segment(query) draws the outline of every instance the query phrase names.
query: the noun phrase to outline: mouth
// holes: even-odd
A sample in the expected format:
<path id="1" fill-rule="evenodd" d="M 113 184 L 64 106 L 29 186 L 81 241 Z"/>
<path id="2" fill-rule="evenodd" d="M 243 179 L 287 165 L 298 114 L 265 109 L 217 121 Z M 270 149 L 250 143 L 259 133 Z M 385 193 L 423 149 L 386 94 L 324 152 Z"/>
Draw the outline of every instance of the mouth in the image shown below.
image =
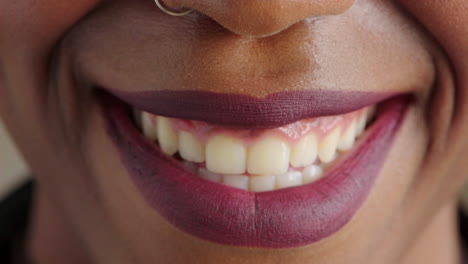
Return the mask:
<path id="1" fill-rule="evenodd" d="M 176 227 L 189 234 L 216 243 L 235 246 L 273 248 L 299 247 L 316 242 L 335 233 L 348 223 L 365 201 L 384 162 L 410 102 L 409 96 L 388 94 L 329 92 L 286 92 L 259 99 L 242 96 L 189 91 L 175 92 L 161 92 L 125 93 L 109 90 L 100 95 L 108 133 L 118 150 L 122 161 L 147 203 Z"/>

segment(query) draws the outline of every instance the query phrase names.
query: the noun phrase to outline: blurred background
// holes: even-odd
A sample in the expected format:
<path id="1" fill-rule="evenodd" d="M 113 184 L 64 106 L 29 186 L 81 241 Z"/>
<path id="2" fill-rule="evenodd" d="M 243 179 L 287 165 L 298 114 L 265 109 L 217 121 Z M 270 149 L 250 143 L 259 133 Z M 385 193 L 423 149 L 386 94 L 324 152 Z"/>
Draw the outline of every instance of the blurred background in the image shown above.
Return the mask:
<path id="1" fill-rule="evenodd" d="M 0 200 L 10 191 L 16 186 L 22 183 L 26 179 L 28 174 L 28 170 L 24 162 L 17 151 L 2 123 L 0 122 Z"/>

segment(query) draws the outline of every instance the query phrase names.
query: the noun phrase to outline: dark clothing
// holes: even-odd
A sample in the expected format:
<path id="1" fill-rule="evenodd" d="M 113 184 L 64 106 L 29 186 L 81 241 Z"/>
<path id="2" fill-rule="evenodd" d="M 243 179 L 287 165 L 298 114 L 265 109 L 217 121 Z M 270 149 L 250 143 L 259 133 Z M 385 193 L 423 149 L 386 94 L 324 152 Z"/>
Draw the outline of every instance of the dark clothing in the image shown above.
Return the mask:
<path id="1" fill-rule="evenodd" d="M 26 229 L 28 225 L 29 215 L 31 209 L 31 205 L 33 190 L 33 186 L 32 182 L 28 182 L 16 190 L 0 203 L 0 263 L 5 264 L 13 263 L 13 252 L 19 252 Z"/>
<path id="2" fill-rule="evenodd" d="M 33 191 L 33 182 L 28 182 L 15 191 L 3 201 L 0 204 L 0 263 L 5 264 L 12 264 L 13 254 L 15 252 L 19 254 L 22 242 L 28 223 Z M 460 209 L 459 219 L 460 227 L 460 232 L 464 245 L 466 245 L 468 237 L 468 215 L 463 213 Z M 468 259 L 464 258 L 464 263 L 468 264 Z"/>

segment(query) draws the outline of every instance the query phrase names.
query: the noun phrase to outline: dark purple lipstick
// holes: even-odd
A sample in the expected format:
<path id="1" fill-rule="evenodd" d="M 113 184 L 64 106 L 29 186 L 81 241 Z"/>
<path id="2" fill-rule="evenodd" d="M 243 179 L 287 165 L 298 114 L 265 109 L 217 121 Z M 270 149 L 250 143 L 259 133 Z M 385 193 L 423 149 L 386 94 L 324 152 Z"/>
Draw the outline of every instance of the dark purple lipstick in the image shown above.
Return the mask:
<path id="1" fill-rule="evenodd" d="M 260 193 L 255 193 L 233 188 L 199 178 L 184 169 L 180 161 L 162 154 L 156 145 L 148 142 L 131 122 L 127 107 L 120 100 L 106 94 L 103 98 L 103 109 L 108 127 L 108 132 L 119 151 L 121 158 L 133 180 L 149 204 L 172 224 L 187 233 L 220 244 L 249 247 L 282 248 L 303 246 L 315 242 L 333 234 L 344 226 L 355 214 L 367 197 L 391 146 L 405 114 L 409 101 L 405 96 L 394 97 L 380 104 L 378 117 L 354 149 L 342 157 L 324 177 L 312 184 Z M 196 119 L 234 127 L 272 127 L 310 115 L 339 114 L 375 103 L 389 95 L 377 94 L 326 92 L 316 98 L 310 93 L 306 99 L 296 96 L 286 99 L 278 95 L 259 100 L 240 96 L 211 94 L 199 92 L 148 92 L 133 94 L 119 93 L 119 97 L 139 108 L 158 114 L 190 119 Z M 196 99 L 194 95 L 202 95 L 202 100 Z"/>
<path id="2" fill-rule="evenodd" d="M 252 129 L 265 129 L 278 127 L 304 119 L 314 117 L 336 115 L 354 111 L 381 101 L 394 95 L 390 93 L 352 92 L 330 91 L 291 91 L 275 93 L 261 99 L 245 95 L 215 93 L 203 91 L 156 91 L 136 92 L 132 93 L 114 90 L 108 91 L 128 104 L 147 112 L 163 116 L 203 121 L 211 124 L 229 128 Z"/>

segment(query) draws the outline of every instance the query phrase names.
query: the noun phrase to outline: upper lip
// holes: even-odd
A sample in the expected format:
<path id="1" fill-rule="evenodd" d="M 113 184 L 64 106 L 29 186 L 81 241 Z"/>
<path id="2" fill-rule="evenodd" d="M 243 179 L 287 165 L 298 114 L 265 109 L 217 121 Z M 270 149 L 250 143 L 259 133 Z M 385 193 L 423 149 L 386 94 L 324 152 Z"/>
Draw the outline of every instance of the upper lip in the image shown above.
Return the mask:
<path id="1" fill-rule="evenodd" d="M 274 93 L 262 98 L 239 94 L 218 93 L 203 91 L 173 91 L 167 90 L 157 91 L 126 92 L 118 90 L 106 89 L 112 94 L 126 103 L 144 111 L 157 115 L 185 119 L 204 121 L 211 124 L 230 128 L 243 129 L 265 129 L 278 127 L 307 118 L 343 114 L 371 105 L 395 95 L 395 93 L 382 93 L 355 91 L 307 90 L 297 91 L 287 91 Z"/>

